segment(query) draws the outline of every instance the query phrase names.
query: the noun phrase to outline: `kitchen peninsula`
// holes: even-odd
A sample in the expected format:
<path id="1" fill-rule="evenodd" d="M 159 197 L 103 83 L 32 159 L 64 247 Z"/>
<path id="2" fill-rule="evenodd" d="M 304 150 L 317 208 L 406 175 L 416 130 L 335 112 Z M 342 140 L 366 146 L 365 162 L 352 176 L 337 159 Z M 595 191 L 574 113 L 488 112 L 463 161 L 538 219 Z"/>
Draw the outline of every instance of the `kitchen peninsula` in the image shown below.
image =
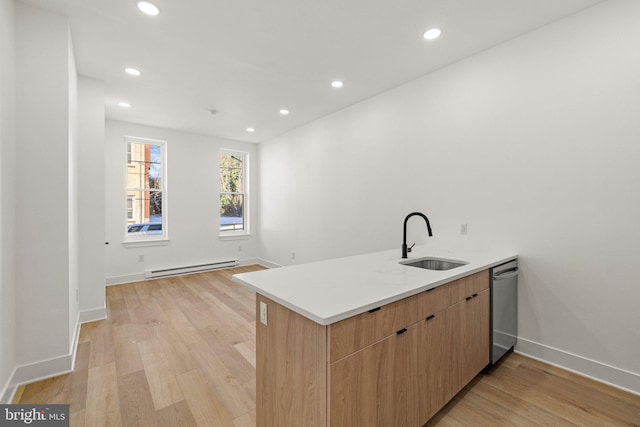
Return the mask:
<path id="1" fill-rule="evenodd" d="M 258 427 L 317 426 L 421 426 L 489 363 L 489 268 L 518 257 L 510 250 L 456 248 L 432 238 L 428 244 L 415 248 L 407 260 L 402 260 L 400 250 L 387 251 L 235 275 L 234 279 L 256 291 L 256 370 L 257 374 L 256 405 Z M 465 265 L 442 271 L 424 269 L 401 264 L 426 257 L 462 261 Z"/>

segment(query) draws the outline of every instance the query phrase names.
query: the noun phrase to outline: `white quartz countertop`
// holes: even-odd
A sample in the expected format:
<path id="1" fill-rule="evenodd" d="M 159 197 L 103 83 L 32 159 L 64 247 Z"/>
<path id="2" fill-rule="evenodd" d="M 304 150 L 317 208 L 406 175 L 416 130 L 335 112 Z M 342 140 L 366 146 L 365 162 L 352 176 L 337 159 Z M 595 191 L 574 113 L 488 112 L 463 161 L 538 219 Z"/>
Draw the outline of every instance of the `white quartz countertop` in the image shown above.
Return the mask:
<path id="1" fill-rule="evenodd" d="M 322 325 L 328 325 L 364 312 L 506 262 L 517 257 L 516 253 L 510 250 L 471 248 L 453 245 L 430 238 L 427 244 L 414 247 L 407 259 L 402 260 L 400 247 L 387 251 L 296 265 L 233 275 L 234 280 L 294 311 Z M 465 261 L 465 265 L 446 271 L 429 270 L 398 264 L 402 262 L 414 260 L 425 257 L 433 257 L 450 260 Z"/>

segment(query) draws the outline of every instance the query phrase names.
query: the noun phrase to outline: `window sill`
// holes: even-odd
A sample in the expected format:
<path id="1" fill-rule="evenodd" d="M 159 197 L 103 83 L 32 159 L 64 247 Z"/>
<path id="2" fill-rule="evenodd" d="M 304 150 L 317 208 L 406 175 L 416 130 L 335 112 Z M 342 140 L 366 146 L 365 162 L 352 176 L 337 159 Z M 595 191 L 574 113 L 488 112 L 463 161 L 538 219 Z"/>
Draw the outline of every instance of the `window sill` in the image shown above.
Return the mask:
<path id="1" fill-rule="evenodd" d="M 223 235 L 219 235 L 219 240 L 225 241 L 238 240 L 247 240 L 251 238 L 251 234 L 249 233 L 244 233 L 242 234 L 235 234 Z"/>
<path id="2" fill-rule="evenodd" d="M 122 244 L 125 247 L 136 247 L 157 246 L 161 246 L 168 245 L 170 242 L 168 238 L 163 239 L 131 240 L 123 241 Z"/>

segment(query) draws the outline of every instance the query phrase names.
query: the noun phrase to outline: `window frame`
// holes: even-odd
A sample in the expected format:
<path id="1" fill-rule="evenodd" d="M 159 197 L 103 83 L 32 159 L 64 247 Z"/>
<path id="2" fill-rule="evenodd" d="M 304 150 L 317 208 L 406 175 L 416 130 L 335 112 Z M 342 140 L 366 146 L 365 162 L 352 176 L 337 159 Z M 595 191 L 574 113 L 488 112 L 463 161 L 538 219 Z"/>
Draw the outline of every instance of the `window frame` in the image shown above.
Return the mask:
<path id="1" fill-rule="evenodd" d="M 124 244 L 138 243 L 143 243 L 165 242 L 169 240 L 168 228 L 168 200 L 167 149 L 167 141 L 147 138 L 129 136 L 125 136 L 124 139 L 124 196 L 124 227 L 123 232 L 124 236 L 123 241 Z M 128 181 L 130 168 L 135 166 L 133 159 L 132 144 L 143 144 L 160 146 L 160 174 L 161 178 L 160 183 L 161 187 L 159 190 L 161 194 L 162 202 L 162 233 L 157 235 L 129 235 L 127 229 L 129 224 L 128 211 L 129 190 L 135 190 L 128 186 Z M 134 217 L 137 211 L 135 202 L 133 205 Z M 133 196 L 134 202 L 137 197 Z M 135 191 L 141 190 L 136 188 Z"/>
<path id="2" fill-rule="evenodd" d="M 136 216 L 136 212 L 135 205 L 136 197 L 134 196 L 127 195 L 127 224 L 130 219 L 134 219 Z M 129 217 L 129 214 L 131 214 L 131 217 Z"/>
<path id="3" fill-rule="evenodd" d="M 218 225 L 218 231 L 220 239 L 231 238 L 242 238 L 250 235 L 250 222 L 249 218 L 250 198 L 250 153 L 246 151 L 224 148 L 220 148 L 218 155 L 218 197 L 217 201 Z M 243 230 L 220 230 L 220 201 L 222 194 L 243 194 Z M 221 156 L 225 154 L 242 157 L 243 161 L 243 174 L 242 179 L 244 192 L 227 193 L 219 191 L 221 182 Z"/>
<path id="4" fill-rule="evenodd" d="M 132 158 L 133 158 L 131 148 L 131 142 L 127 142 L 126 144 L 127 156 L 127 166 L 132 167 L 136 166 L 135 165 Z"/>

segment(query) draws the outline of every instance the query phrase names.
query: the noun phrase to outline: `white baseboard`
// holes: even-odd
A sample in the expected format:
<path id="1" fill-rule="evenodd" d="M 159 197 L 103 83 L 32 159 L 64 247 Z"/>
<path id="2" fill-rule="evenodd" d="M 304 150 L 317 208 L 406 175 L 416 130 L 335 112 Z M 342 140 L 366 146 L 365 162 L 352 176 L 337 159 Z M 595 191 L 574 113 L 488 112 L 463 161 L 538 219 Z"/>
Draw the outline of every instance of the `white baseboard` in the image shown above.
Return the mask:
<path id="1" fill-rule="evenodd" d="M 15 367 L 13 371 L 0 391 L 0 404 L 10 404 L 15 394 L 17 387 L 12 384 L 12 380 L 16 372 Z"/>
<path id="2" fill-rule="evenodd" d="M 103 320 L 107 318 L 106 307 L 102 307 L 100 308 L 90 309 L 81 311 L 79 315 L 79 320 L 80 324 L 82 324 L 100 320 Z"/>
<path id="3" fill-rule="evenodd" d="M 106 277 L 105 282 L 106 286 L 116 285 L 135 282 L 149 280 L 151 280 L 145 277 L 145 272 L 131 274 L 127 275 L 115 276 Z M 242 259 L 238 261 L 238 266 L 245 266 L 254 264 L 258 264 L 263 266 L 267 268 L 275 268 L 282 267 L 282 265 L 260 258 L 248 258 L 246 259 Z"/>
<path id="4" fill-rule="evenodd" d="M 147 280 L 145 277 L 145 272 L 133 274 L 127 275 L 117 276 L 105 277 L 105 284 L 106 286 L 122 284 L 141 281 Z"/>
<path id="5" fill-rule="evenodd" d="M 532 358 L 589 378 L 640 396 L 640 374 L 632 372 L 555 348 L 519 337 L 515 349 L 516 352 Z"/>
<path id="6" fill-rule="evenodd" d="M 277 268 L 282 267 L 282 265 L 260 258 L 248 258 L 250 259 L 239 260 L 239 266 L 256 265 L 254 264 L 260 265 L 267 268 Z"/>
<path id="7" fill-rule="evenodd" d="M 14 388 L 20 385 L 34 382 L 71 372 L 73 369 L 75 354 L 75 350 L 72 354 L 66 355 L 50 359 L 23 365 L 17 367 L 14 373 L 11 384 Z"/>
<path id="8" fill-rule="evenodd" d="M 1 391 L 0 396 L 0 404 L 10 404 L 18 387 L 18 386 L 65 374 L 73 371 L 77 352 L 81 324 L 99 320 L 107 319 L 106 307 L 84 310 L 79 313 L 77 317 L 73 338 L 69 350 L 69 354 L 54 358 L 23 365 L 16 367 L 9 379 Z"/>
<path id="9" fill-rule="evenodd" d="M 74 367 L 79 338 L 81 322 L 80 323 L 81 313 L 78 313 L 71 343 L 68 354 L 40 361 L 18 366 L 15 368 L 8 385 L 2 396 L 2 402 L 10 403 L 18 386 L 69 373 L 73 371 Z"/>

